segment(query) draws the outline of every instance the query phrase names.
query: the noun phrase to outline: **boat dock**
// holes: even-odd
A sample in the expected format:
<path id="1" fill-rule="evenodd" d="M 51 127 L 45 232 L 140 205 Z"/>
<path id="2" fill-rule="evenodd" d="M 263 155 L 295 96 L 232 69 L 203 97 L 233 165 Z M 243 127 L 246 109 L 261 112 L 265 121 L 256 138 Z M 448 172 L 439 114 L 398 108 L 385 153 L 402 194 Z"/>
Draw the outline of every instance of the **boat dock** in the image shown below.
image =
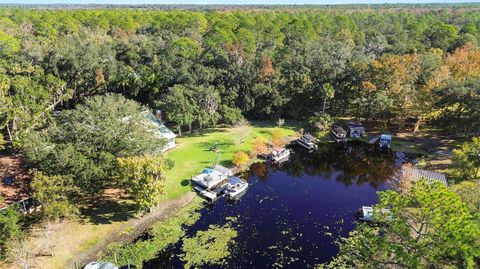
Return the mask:
<path id="1" fill-rule="evenodd" d="M 207 168 L 203 170 L 201 174 L 192 177 L 191 180 L 194 184 L 194 190 L 198 192 L 198 194 L 209 201 L 213 202 L 223 196 L 228 189 L 233 184 L 230 184 L 233 178 L 238 179 L 235 182 L 239 183 L 241 181 L 248 186 L 247 182 L 241 179 L 233 176 L 233 171 L 230 169 L 216 164 L 213 168 Z"/>
<path id="2" fill-rule="evenodd" d="M 380 138 L 380 135 L 376 136 L 372 139 L 370 141 L 369 139 L 369 144 L 376 144 Z"/>

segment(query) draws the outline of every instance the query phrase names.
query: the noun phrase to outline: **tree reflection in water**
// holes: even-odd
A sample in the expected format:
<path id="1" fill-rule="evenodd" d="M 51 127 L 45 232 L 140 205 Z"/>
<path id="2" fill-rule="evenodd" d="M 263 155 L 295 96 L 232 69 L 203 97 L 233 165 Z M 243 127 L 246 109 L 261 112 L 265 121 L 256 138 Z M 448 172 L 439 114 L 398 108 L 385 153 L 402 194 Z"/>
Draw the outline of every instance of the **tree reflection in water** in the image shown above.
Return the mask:
<path id="1" fill-rule="evenodd" d="M 250 170 L 250 174 L 256 176 L 262 181 L 267 180 L 270 173 L 276 170 L 281 170 L 287 173 L 291 176 L 300 177 L 305 174 L 312 175 L 321 176 L 325 178 L 335 178 L 335 180 L 342 183 L 346 186 L 350 186 L 353 184 L 362 185 L 368 183 L 373 187 L 377 188 L 392 176 L 397 168 L 396 159 L 394 152 L 382 152 L 378 150 L 376 146 L 358 141 L 354 141 L 345 145 L 331 144 L 326 144 L 320 145 L 318 151 L 310 152 L 300 147 L 295 146 L 292 148 L 294 152 L 290 157 L 289 161 L 277 166 L 272 167 L 264 163 L 256 163 L 251 165 Z M 250 177 L 245 174 L 245 178 Z"/>

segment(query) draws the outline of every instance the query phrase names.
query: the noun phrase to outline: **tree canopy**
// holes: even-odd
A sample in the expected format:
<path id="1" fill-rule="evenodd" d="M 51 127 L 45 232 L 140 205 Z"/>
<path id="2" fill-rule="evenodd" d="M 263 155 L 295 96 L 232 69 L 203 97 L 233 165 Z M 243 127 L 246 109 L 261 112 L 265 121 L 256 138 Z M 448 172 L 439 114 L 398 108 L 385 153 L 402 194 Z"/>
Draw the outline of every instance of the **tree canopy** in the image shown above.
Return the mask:
<path id="1" fill-rule="evenodd" d="M 379 202 L 373 212 L 379 212 L 386 207 L 390 210 L 389 214 L 373 214 L 381 224 L 375 225 L 361 224 L 345 238 L 340 242 L 340 255 L 327 268 L 359 268 L 374 268 L 386 266 L 393 268 L 475 268 L 476 261 L 480 254 L 480 226 L 476 217 L 470 213 L 466 206 L 456 194 L 438 182 L 430 183 L 422 180 L 412 186 L 406 194 L 402 195 L 396 191 L 390 190 L 379 193 Z"/>
<path id="2" fill-rule="evenodd" d="M 0 101 L 0 129 L 11 142 L 18 141 L 21 135 L 48 124 L 52 109 L 71 109 L 91 96 L 113 92 L 122 94 L 154 109 L 160 109 L 168 123 L 176 127 L 178 132 L 215 125 L 220 122 L 233 124 L 245 117 L 252 119 L 291 118 L 304 121 L 324 109 L 332 116 L 350 115 L 384 119 L 414 117 L 437 121 L 451 131 L 461 130 L 467 135 L 478 130 L 478 79 L 480 75 L 479 24 L 476 5 L 463 9 L 447 7 L 417 11 L 413 8 L 392 9 L 388 6 L 371 10 L 354 8 L 344 10 L 314 8 L 211 11 L 177 10 L 101 9 L 70 10 L 58 9 L 0 9 Z"/>

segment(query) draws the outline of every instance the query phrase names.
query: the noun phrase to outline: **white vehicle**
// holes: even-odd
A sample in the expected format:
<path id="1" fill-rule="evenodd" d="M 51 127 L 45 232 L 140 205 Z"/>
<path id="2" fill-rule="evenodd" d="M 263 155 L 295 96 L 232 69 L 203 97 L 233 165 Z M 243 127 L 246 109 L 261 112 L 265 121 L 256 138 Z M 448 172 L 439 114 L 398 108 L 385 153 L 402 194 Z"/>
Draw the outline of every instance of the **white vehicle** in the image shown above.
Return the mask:
<path id="1" fill-rule="evenodd" d="M 245 194 L 248 187 L 248 183 L 244 180 L 238 177 L 230 177 L 228 181 L 226 188 L 224 192 L 226 197 L 229 199 L 234 200 L 239 198 L 244 194 Z"/>
<path id="2" fill-rule="evenodd" d="M 86 265 L 83 269 L 118 269 L 118 267 L 111 263 L 107 262 L 102 263 L 96 262 L 90 262 L 90 263 Z"/>

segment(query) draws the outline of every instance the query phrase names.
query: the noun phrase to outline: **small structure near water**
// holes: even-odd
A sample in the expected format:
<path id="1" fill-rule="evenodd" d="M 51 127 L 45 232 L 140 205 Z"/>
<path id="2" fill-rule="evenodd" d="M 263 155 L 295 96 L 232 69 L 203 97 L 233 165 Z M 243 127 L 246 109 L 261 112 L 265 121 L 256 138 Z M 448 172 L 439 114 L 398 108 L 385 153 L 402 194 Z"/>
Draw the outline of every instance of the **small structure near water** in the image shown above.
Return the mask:
<path id="1" fill-rule="evenodd" d="M 358 122 L 349 122 L 348 121 L 347 126 L 349 133 L 350 137 L 356 139 L 356 138 L 360 138 L 361 136 L 365 135 L 366 132 L 364 127 L 363 127 L 362 123 L 357 121 Z"/>
<path id="2" fill-rule="evenodd" d="M 368 142 L 371 144 L 376 144 L 378 143 L 379 148 L 383 150 L 391 150 L 392 136 L 387 134 L 382 134 L 380 135 L 375 137 Z"/>
<path id="3" fill-rule="evenodd" d="M 374 217 L 374 213 L 378 213 L 379 214 L 384 218 L 391 218 L 391 211 L 388 209 L 382 209 L 374 210 L 374 208 L 370 206 L 362 206 L 356 213 L 355 215 L 358 220 L 370 222 L 376 221 Z"/>
<path id="4" fill-rule="evenodd" d="M 276 148 L 267 156 L 267 160 L 274 163 L 280 163 L 285 161 L 289 159 L 290 153 L 291 153 L 289 149 L 283 148 Z"/>
<path id="5" fill-rule="evenodd" d="M 334 141 L 335 142 L 339 143 L 343 143 L 347 141 L 347 133 L 341 126 L 337 125 L 333 125 L 330 130 L 330 135 Z"/>
<path id="6" fill-rule="evenodd" d="M 155 134 L 160 138 L 162 138 L 166 140 L 166 144 L 164 146 L 161 150 L 163 152 L 176 147 L 176 143 L 175 141 L 176 135 L 169 129 L 168 129 L 162 121 L 161 117 L 158 111 L 157 110 L 157 115 L 153 115 L 152 113 L 148 112 L 144 112 L 144 114 L 146 118 L 148 123 L 152 125 L 155 129 Z"/>
<path id="7" fill-rule="evenodd" d="M 411 180 L 415 182 L 423 179 L 428 181 L 429 182 L 434 182 L 436 181 L 441 183 L 447 187 L 448 187 L 448 182 L 445 175 L 441 173 L 425 170 L 420 169 L 407 166 L 403 165 L 401 171 L 400 170 L 401 175 L 399 176 L 406 175 Z"/>
<path id="8" fill-rule="evenodd" d="M 111 263 L 107 262 L 102 263 L 96 262 L 91 262 L 82 268 L 85 269 L 118 269 L 118 267 Z"/>
<path id="9" fill-rule="evenodd" d="M 244 180 L 238 177 L 230 177 L 224 191 L 226 197 L 231 200 L 236 200 L 246 193 L 246 191 L 248 187 L 248 183 Z"/>
<path id="10" fill-rule="evenodd" d="M 219 198 L 224 194 L 230 199 L 235 199 L 239 197 L 245 193 L 248 186 L 247 182 L 237 177 L 233 177 L 233 173 L 231 169 L 218 165 L 216 165 L 212 168 L 208 168 L 204 169 L 200 175 L 195 176 L 191 178 L 192 182 L 195 184 L 194 189 L 202 196 L 207 199 L 211 201 L 215 201 Z"/>
<path id="11" fill-rule="evenodd" d="M 307 133 L 308 134 L 301 135 L 303 136 L 296 140 L 297 144 L 298 144 L 304 147 L 309 150 L 316 150 L 318 149 L 318 145 L 316 143 L 316 138 L 311 135 Z"/>

